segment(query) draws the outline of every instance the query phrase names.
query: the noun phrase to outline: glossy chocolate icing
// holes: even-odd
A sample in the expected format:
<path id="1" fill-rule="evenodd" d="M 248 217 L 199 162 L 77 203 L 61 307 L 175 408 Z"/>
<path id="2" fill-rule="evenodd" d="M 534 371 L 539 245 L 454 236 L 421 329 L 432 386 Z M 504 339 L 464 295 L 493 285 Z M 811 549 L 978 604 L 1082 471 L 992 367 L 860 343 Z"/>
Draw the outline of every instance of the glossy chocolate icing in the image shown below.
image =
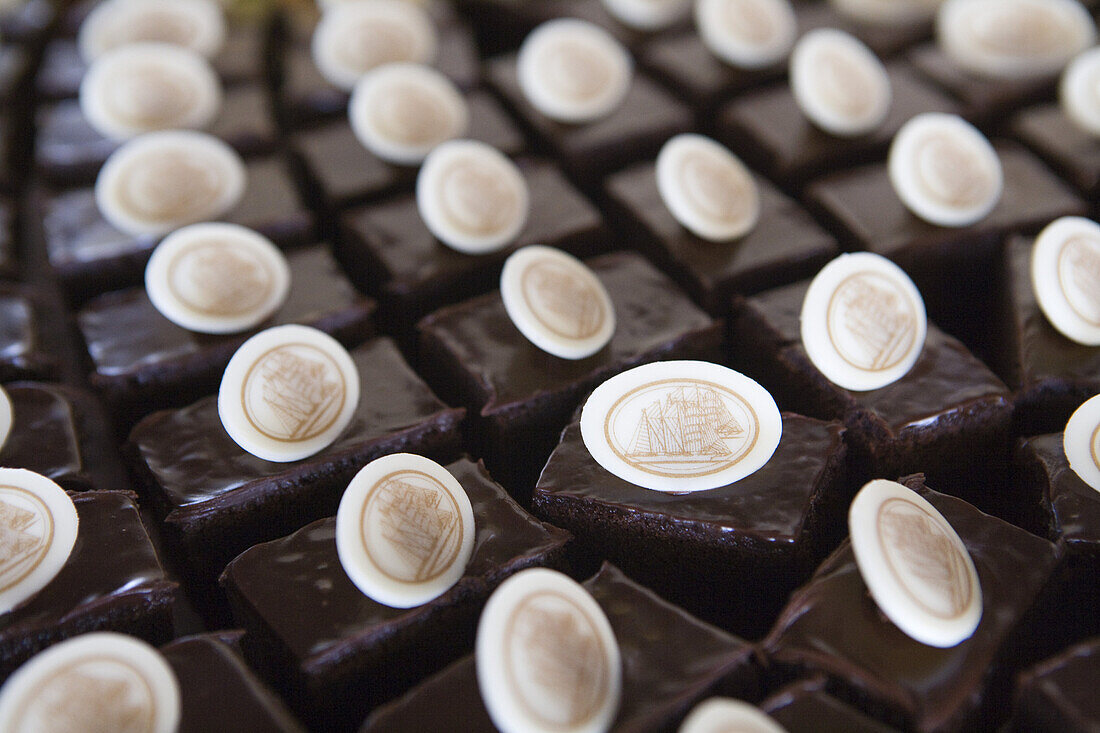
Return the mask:
<path id="1" fill-rule="evenodd" d="M 77 540 L 63 568 L 43 589 L 9 613 L 0 615 L 0 677 L 5 676 L 34 653 L 51 644 L 78 633 L 94 630 L 115 630 L 140 636 L 153 643 L 166 641 L 171 635 L 171 608 L 175 600 L 177 585 L 168 580 L 147 533 L 141 522 L 133 495 L 125 492 L 96 491 L 71 494 L 79 519 Z"/>
<path id="2" fill-rule="evenodd" d="M 1100 141 L 1070 121 L 1058 104 L 1050 103 L 1026 108 L 1012 119 L 1011 130 L 1014 136 L 1033 150 L 1064 177 L 1068 179 L 1082 194 L 1094 202 L 1100 198 Z"/>
<path id="3" fill-rule="evenodd" d="M 569 535 L 565 531 L 543 524 L 522 510 L 481 466 L 465 458 L 447 467 L 464 488 L 472 505 L 476 530 L 473 553 L 462 579 L 446 593 L 428 603 L 408 609 L 392 608 L 375 602 L 357 589 L 347 577 L 335 551 L 335 517 L 317 521 L 286 537 L 252 547 L 229 564 L 220 581 L 228 593 L 237 619 L 259 643 L 274 648 L 288 666 L 291 682 L 304 696 L 306 706 L 316 708 L 312 715 L 361 720 L 368 707 L 397 692 L 471 648 L 478 611 L 493 588 L 512 573 L 532 565 L 556 564 Z"/>
<path id="4" fill-rule="evenodd" d="M 1069 466 L 1063 447 L 1063 434 L 1059 432 L 1027 438 L 1018 449 L 1034 467 L 1038 469 L 1043 491 L 1043 499 L 1050 513 L 1050 539 L 1063 539 L 1069 553 L 1092 557 L 1095 561 L 1100 562 L 1100 492 L 1087 484 Z"/>
<path id="5" fill-rule="evenodd" d="M 765 653 L 780 667 L 794 673 L 822 673 L 854 699 L 880 710 L 889 718 L 920 731 L 952 731 L 989 722 L 988 714 L 1004 703 L 1006 669 L 1012 665 L 1012 643 L 1027 633 L 1026 617 L 1060 559 L 1060 548 L 1019 528 L 983 513 L 961 500 L 926 489 L 920 476 L 906 478 L 907 485 L 917 490 L 939 510 L 963 540 L 975 564 L 982 588 L 983 616 L 974 636 L 951 648 L 934 648 L 912 640 L 882 615 L 866 588 L 847 540 L 819 568 L 810 582 L 794 593 L 763 644 Z"/>
<path id="6" fill-rule="evenodd" d="M 868 716 L 830 695 L 824 678 L 817 677 L 790 684 L 773 693 L 760 704 L 761 709 L 772 717 L 789 733 L 892 733 L 895 729 Z"/>
<path id="7" fill-rule="evenodd" d="M 46 301 L 33 286 L 11 283 L 0 283 L 0 381 L 5 382 L 20 379 L 51 379 L 56 377 L 58 372 L 58 354 L 51 352 L 48 335 L 42 331 L 47 327 Z"/>
<path id="8" fill-rule="evenodd" d="M 701 622 L 637 584 L 612 565 L 604 564 L 597 575 L 584 583 L 609 619 L 622 656 L 622 698 L 611 731 L 635 731 L 674 730 L 693 704 L 713 693 L 752 695 L 758 682 L 750 644 Z M 373 733 L 393 731 L 450 731 L 459 720 L 464 731 L 496 731 L 485 709 L 477 683 L 475 656 L 469 655 L 429 679 L 399 699 L 374 712 L 360 730 Z"/>
<path id="9" fill-rule="evenodd" d="M 1096 693 L 1096 682 L 1100 677 L 1100 638 L 1093 638 L 1080 643 L 1020 674 L 1018 678 L 1013 717 L 1007 729 L 1013 733 L 1031 733 L 1035 731 L 1047 731 L 1063 733 L 1095 733 L 1100 719 L 1100 697 Z"/>

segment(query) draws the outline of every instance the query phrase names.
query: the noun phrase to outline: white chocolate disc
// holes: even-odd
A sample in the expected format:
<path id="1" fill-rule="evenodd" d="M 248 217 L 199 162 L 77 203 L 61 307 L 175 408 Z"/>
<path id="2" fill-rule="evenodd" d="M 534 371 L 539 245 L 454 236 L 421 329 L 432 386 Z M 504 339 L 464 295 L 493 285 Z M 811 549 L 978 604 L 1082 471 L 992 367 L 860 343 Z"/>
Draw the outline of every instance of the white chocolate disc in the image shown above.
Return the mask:
<path id="1" fill-rule="evenodd" d="M 290 272 L 284 254 L 266 237 L 239 225 L 224 223 L 200 223 L 177 230 L 163 240 L 154 250 L 145 271 L 145 284 L 149 299 L 162 315 L 177 325 L 195 332 L 218 334 L 240 332 L 256 326 L 269 317 L 284 303 L 290 287 Z"/>
<path id="2" fill-rule="evenodd" d="M 472 507 L 464 488 L 442 465 L 419 455 L 400 453 L 378 458 L 360 470 L 350 483 L 341 500 L 336 521 L 336 545 L 341 564 L 348 576 L 360 591 L 378 603 L 397 608 L 409 608 L 424 604 L 447 592 L 463 575 L 472 553 L 476 530 Z"/>
<path id="3" fill-rule="evenodd" d="M 380 67 L 364 75 L 355 86 L 348 108 L 349 120 L 356 137 L 368 150 L 387 162 L 402 165 L 418 165 L 438 144 L 465 135 L 469 122 L 469 110 L 465 98 L 450 80 L 432 68 L 414 64 L 396 63 Z"/>
<path id="4" fill-rule="evenodd" d="M 582 438 L 590 454 L 603 468 L 622 479 L 646 489 L 674 493 L 702 491 L 734 483 L 765 466 L 778 446 L 782 432 L 782 419 L 776 403 L 768 391 L 749 377 L 720 365 L 701 361 L 667 361 L 638 366 L 609 379 L 594 390 L 583 407 L 580 423 Z"/>
<path id="5" fill-rule="evenodd" d="M 212 57 L 222 48 L 226 33 L 224 13 L 219 3 L 214 0 L 105 0 L 90 12 L 80 26 L 78 37 L 79 50 L 85 62 L 90 63 L 109 50 L 132 43 L 147 42 L 167 43 L 188 48 L 208 58 Z"/>
<path id="6" fill-rule="evenodd" d="M 596 600 L 581 586 L 562 573 L 543 568 L 521 570 L 499 586 L 487 602 L 479 620 L 475 652 L 476 670 L 481 696 L 492 721 L 502 733 L 601 733 L 609 729 L 619 706 L 622 682 L 620 651 L 610 623 Z"/>
<path id="7" fill-rule="evenodd" d="M 14 417 L 12 403 L 10 397 L 2 386 L 0 386 L 0 448 L 1 450 L 12 430 Z"/>
<path id="8" fill-rule="evenodd" d="M 845 389 L 860 391 L 877 389 L 892 383 L 906 375 L 921 355 L 927 331 L 927 319 L 922 297 L 908 275 L 896 265 L 882 256 L 865 252 L 841 255 L 823 268 L 812 281 L 804 299 L 801 314 L 801 335 L 803 345 L 811 361 L 830 381 Z"/>
<path id="9" fill-rule="evenodd" d="M 1049 224 L 1036 238 L 1031 259 L 1031 274 L 1032 286 L 1038 303 L 1049 322 L 1067 338 L 1087 346 L 1100 346 L 1100 225 L 1091 220 L 1080 217 L 1062 217 Z"/>
<path id="10" fill-rule="evenodd" d="M 668 27 L 675 23 L 688 17 L 690 13 L 692 0 L 602 0 L 605 8 L 620 22 L 636 30 L 645 31 L 653 31 Z"/>
<path id="11" fill-rule="evenodd" d="M 441 144 L 428 155 L 418 175 L 416 186 L 416 196 L 419 213 L 426 226 L 436 238 L 453 249 L 468 254 L 481 254 L 498 250 L 513 241 L 525 226 L 529 210 L 529 195 L 526 181 L 518 168 L 512 161 L 488 144 L 470 140 L 457 140 Z"/>
<path id="12" fill-rule="evenodd" d="M 135 43 L 106 52 L 90 65 L 80 85 L 79 101 L 84 117 L 96 131 L 108 138 L 126 139 L 151 131 L 178 128 L 200 129 L 209 125 L 220 111 L 222 96 L 219 79 L 208 61 L 202 56 L 186 48 L 164 43 Z"/>
<path id="13" fill-rule="evenodd" d="M 701 38 L 710 51 L 728 64 L 745 69 L 759 69 L 779 63 L 786 57 L 794 44 L 797 33 L 797 21 L 789 0 L 697 0 L 695 8 L 695 23 Z"/>
<path id="14" fill-rule="evenodd" d="M 756 707 L 743 701 L 730 698 L 712 697 L 701 702 L 694 707 L 678 729 L 678 733 L 786 733 L 785 729 L 772 718 Z"/>
<path id="15" fill-rule="evenodd" d="M 95 185 L 96 202 L 103 217 L 116 228 L 131 235 L 162 235 L 188 224 L 219 218 L 233 208 L 243 196 L 247 176 L 243 160 L 230 146 L 215 137 L 195 131 L 170 130 L 144 134 L 126 143 L 112 153 L 101 169 Z"/>
<path id="16" fill-rule="evenodd" d="M 842 14 L 855 21 L 874 25 L 893 26 L 903 26 L 930 20 L 944 0 L 830 0 L 830 4 Z"/>
<path id="17" fill-rule="evenodd" d="M 1100 394 L 1088 400 L 1075 410 L 1067 423 L 1063 436 L 1063 449 L 1070 467 L 1087 485 L 1100 492 Z"/>
<path id="18" fill-rule="evenodd" d="M 385 64 L 396 63 L 429 64 L 436 58 L 438 44 L 437 33 L 433 22 L 425 10 L 413 3 L 402 0 L 356 0 L 334 4 L 325 10 L 312 38 L 312 55 L 318 70 L 334 86 L 350 91 L 364 74 Z"/>
<path id="19" fill-rule="evenodd" d="M 567 359 L 583 359 L 601 350 L 611 338 L 615 329 L 615 315 L 613 303 L 602 283 L 591 270 L 575 257 L 555 248 L 538 245 L 530 245 L 517 250 L 506 261 L 501 274 L 500 289 L 505 309 L 518 330 L 537 347 L 555 356 Z"/>
<path id="20" fill-rule="evenodd" d="M 356 366 L 346 349 L 332 337 L 314 328 L 298 325 L 283 325 L 264 330 L 246 341 L 232 357 L 223 375 L 218 396 L 219 415 L 226 432 L 242 449 L 262 459 L 275 462 L 289 462 L 303 459 L 322 450 L 336 440 L 350 422 L 359 401 L 360 381 Z"/>
<path id="21" fill-rule="evenodd" d="M 78 516 L 73 502 L 61 487 L 47 477 L 24 469 L 0 468 L 0 614 L 7 613 L 46 587 L 64 566 L 76 541 L 78 529 Z"/>
<path id="22" fill-rule="evenodd" d="M 556 121 L 567 123 L 585 123 L 607 116 L 621 105 L 632 84 L 633 62 L 628 51 L 603 29 L 589 22 L 570 18 L 562 18 L 543 23 L 524 39 L 517 56 L 518 82 L 528 102 L 542 114 Z"/>
<path id="23" fill-rule="evenodd" d="M 965 227 L 980 221 L 994 208 L 1000 199 L 1003 187 L 1003 171 L 997 153 L 982 133 L 959 116 L 940 113 L 924 113 L 911 118 L 896 134 L 889 151 L 888 170 L 891 183 L 902 202 L 912 213 L 930 223 L 947 227 Z"/>
<path id="24" fill-rule="evenodd" d="M 880 610 L 904 633 L 920 643 L 941 648 L 952 647 L 971 637 L 977 628 L 982 615 L 982 593 L 977 572 L 969 552 L 956 532 L 939 511 L 917 493 L 896 482 L 877 478 L 865 485 L 852 501 L 849 512 L 849 528 L 853 552 L 865 584 Z"/>
<path id="25" fill-rule="evenodd" d="M 892 99 L 891 83 L 883 64 L 871 50 L 854 36 L 839 30 L 823 28 L 810 31 L 799 40 L 792 52 L 790 62 L 790 83 L 793 95 L 803 114 L 821 129 L 833 135 L 845 137 L 863 135 L 880 127 L 888 115 Z"/>
<path id="26" fill-rule="evenodd" d="M 39 733 L 90 730 L 136 733 L 174 733 L 178 728 L 181 711 L 179 686 L 172 668 L 154 647 L 134 637 L 112 632 L 96 632 L 76 636 L 40 652 L 12 674 L 0 690 L 0 729 L 10 733 Z"/>
<path id="27" fill-rule="evenodd" d="M 1077 0 L 945 0 L 937 16 L 937 37 L 940 48 L 960 68 L 972 74 L 989 78 L 1011 79 L 1057 75 L 1070 59 L 1094 43 L 1096 35 L 1095 24 L 1088 10 Z"/>
<path id="28" fill-rule="evenodd" d="M 1100 137 L 1100 48 L 1093 48 L 1079 55 L 1068 64 L 1061 79 L 1059 94 L 1062 109 L 1070 120 L 1080 128 L 1093 136 Z"/>
<path id="29" fill-rule="evenodd" d="M 655 167 L 656 183 L 663 202 L 680 223 L 698 237 L 717 242 L 725 242 L 742 236 L 755 228 L 760 212 L 759 192 L 753 175 L 736 156 L 716 141 L 698 134 L 678 134 L 667 141 L 658 154 Z"/>

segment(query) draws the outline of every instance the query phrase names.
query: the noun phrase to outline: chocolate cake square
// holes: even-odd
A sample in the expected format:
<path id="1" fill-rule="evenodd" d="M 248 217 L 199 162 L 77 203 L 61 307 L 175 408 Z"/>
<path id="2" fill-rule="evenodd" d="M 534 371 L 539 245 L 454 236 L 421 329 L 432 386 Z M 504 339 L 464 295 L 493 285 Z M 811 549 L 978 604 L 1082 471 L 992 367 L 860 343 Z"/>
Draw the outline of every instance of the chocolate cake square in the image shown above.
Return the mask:
<path id="1" fill-rule="evenodd" d="M 49 380 L 59 378 L 61 366 L 59 362 L 61 349 L 57 341 L 68 336 L 55 330 L 59 307 L 48 296 L 33 286 L 17 283 L 0 282 L 0 382 L 19 380 Z"/>
<path id="2" fill-rule="evenodd" d="M 1082 195 L 1094 204 L 1094 216 L 1096 215 L 1095 204 L 1100 197 L 1100 144 L 1095 137 L 1071 122 L 1058 104 L 1050 103 L 1029 107 L 1017 113 L 1011 122 L 1011 134 L 1029 147 L 1055 170 L 1077 188 Z"/>
<path id="3" fill-rule="evenodd" d="M 442 595 L 424 604 L 406 609 L 387 607 L 364 595 L 348 578 L 338 558 L 335 540 L 335 518 L 321 519 L 286 537 L 252 547 L 230 563 L 221 578 L 237 620 L 248 632 L 242 643 L 261 663 L 273 669 L 293 704 L 316 729 L 351 727 L 361 721 L 370 708 L 397 694 L 472 648 L 478 614 L 491 591 L 509 576 L 530 566 L 560 564 L 569 534 L 532 518 L 491 478 L 482 465 L 463 459 L 447 467 L 466 491 L 472 505 L 476 532 L 473 552 L 463 577 Z"/>
<path id="4" fill-rule="evenodd" d="M 976 566 L 982 593 L 982 618 L 973 636 L 952 647 L 937 648 L 914 641 L 883 615 L 868 591 L 847 540 L 818 568 L 810 582 L 795 592 L 762 645 L 771 662 L 789 674 L 823 674 L 848 699 L 877 712 L 890 723 L 918 731 L 954 731 L 993 727 L 1006 710 L 1015 646 L 1032 631 L 1029 613 L 1061 558 L 1060 547 L 980 511 L 964 501 L 926 489 L 921 476 L 905 478 L 904 483 L 932 503 L 960 536 Z"/>
<path id="5" fill-rule="evenodd" d="M 616 330 L 609 343 L 593 356 L 571 361 L 547 354 L 523 337 L 508 317 L 499 291 L 440 309 L 423 319 L 418 325 L 420 370 L 446 401 L 467 407 L 470 439 L 477 454 L 485 458 L 493 473 L 523 500 L 575 408 L 589 391 L 606 379 L 626 369 L 652 361 L 672 359 L 718 360 L 721 347 L 721 326 L 693 304 L 671 280 L 638 254 L 618 253 L 591 259 L 587 264 L 606 287 L 617 314 Z"/>
<path id="6" fill-rule="evenodd" d="M 464 412 L 442 404 L 406 363 L 391 340 L 378 337 L 350 351 L 361 378 L 360 401 L 348 427 L 334 443 L 314 456 L 289 463 L 268 462 L 244 451 L 226 433 L 219 416 L 216 396 L 206 397 L 184 408 L 153 413 L 137 424 L 130 435 L 127 448 L 140 491 L 163 521 L 162 532 L 197 581 L 211 581 L 229 560 L 252 545 L 286 535 L 313 519 L 333 515 L 346 485 L 362 465 L 382 455 L 397 452 L 416 452 L 443 459 L 456 455 L 460 442 L 458 427 Z"/>
<path id="7" fill-rule="evenodd" d="M 1095 730 L 1100 719 L 1100 699 L 1096 694 L 1095 682 L 1100 676 L 1100 637 L 1080 642 L 1061 653 L 1021 673 L 1017 678 L 1012 717 L 1005 729 L 1013 733 L 1021 733 L 1033 731 L 1063 731 L 1067 733 L 1084 733 Z"/>
<path id="8" fill-rule="evenodd" d="M 835 239 L 818 226 L 806 211 L 763 178 L 755 177 L 760 199 L 760 214 L 756 226 L 744 236 L 729 242 L 714 242 L 700 238 L 684 227 L 665 205 L 656 184 L 655 164 L 648 162 L 637 164 L 608 178 L 605 183 L 608 208 L 614 217 L 613 223 L 623 232 L 623 239 L 642 251 L 668 273 L 707 311 L 716 315 L 727 314 L 733 293 L 750 293 L 810 276 L 839 253 Z"/>
<path id="9" fill-rule="evenodd" d="M 774 692 L 760 704 L 761 709 L 777 721 L 789 733 L 896 733 L 896 729 L 869 716 L 829 694 L 826 679 L 821 676 L 789 684 Z"/>

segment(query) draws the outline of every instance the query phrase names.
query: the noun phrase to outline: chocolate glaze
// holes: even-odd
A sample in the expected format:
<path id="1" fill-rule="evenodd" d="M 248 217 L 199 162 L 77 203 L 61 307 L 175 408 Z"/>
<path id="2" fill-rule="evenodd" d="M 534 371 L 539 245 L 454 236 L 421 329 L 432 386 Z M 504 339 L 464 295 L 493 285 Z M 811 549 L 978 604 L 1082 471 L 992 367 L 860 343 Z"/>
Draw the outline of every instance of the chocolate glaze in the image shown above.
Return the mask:
<path id="1" fill-rule="evenodd" d="M 629 579 L 615 567 L 605 563 L 598 574 L 584 583 L 609 619 L 622 657 L 622 697 L 611 731 L 673 731 L 696 702 L 716 693 L 753 696 L 759 683 L 749 644 L 698 620 Z M 393 731 L 450 731 L 459 720 L 464 731 L 496 731 L 483 704 L 477 680 L 475 657 L 470 654 L 401 697 L 373 713 L 360 730 L 373 733 Z"/>
<path id="2" fill-rule="evenodd" d="M 96 491 L 70 495 L 77 509 L 79 528 L 76 542 L 65 565 L 52 581 L 36 594 L 8 614 L 0 615 L 0 677 L 5 677 L 34 653 L 69 636 L 94 630 L 113 630 L 140 636 L 153 643 L 165 642 L 171 635 L 171 610 L 177 591 L 176 583 L 168 581 L 148 535 L 141 522 L 133 495 L 125 492 Z"/>
<path id="3" fill-rule="evenodd" d="M 925 489 L 920 476 L 905 480 L 939 510 L 963 540 L 977 568 L 982 590 L 983 616 L 974 636 L 953 647 L 944 649 L 926 646 L 908 637 L 881 614 L 866 588 L 847 540 L 818 569 L 810 583 L 795 592 L 764 643 L 764 652 L 782 669 L 795 673 L 823 673 L 849 697 L 916 731 L 951 731 L 977 725 L 989 726 L 1007 692 L 1005 675 L 1011 665 L 1013 642 L 1027 633 L 1025 618 L 1061 558 L 1061 548 L 980 511 L 961 500 Z"/>
<path id="4" fill-rule="evenodd" d="M 610 176 L 605 183 L 609 202 L 618 214 L 626 239 L 645 252 L 668 272 L 710 313 L 720 315 L 729 311 L 731 294 L 753 292 L 811 276 L 839 252 L 834 238 L 821 229 L 803 209 L 764 179 L 756 177 L 761 207 L 759 221 L 751 232 L 732 242 L 714 242 L 697 237 L 679 223 L 664 203 L 657 188 L 654 163 L 646 162 Z"/>
<path id="5" fill-rule="evenodd" d="M 0 381 L 5 382 L 20 379 L 54 379 L 58 373 L 58 355 L 52 347 L 49 333 L 44 331 L 48 326 L 48 304 L 45 296 L 32 286 L 13 283 L 0 283 Z"/>
<path id="6" fill-rule="evenodd" d="M 1100 698 L 1096 693 L 1096 680 L 1100 678 L 1100 638 L 1094 638 L 1080 643 L 1022 673 L 1018 676 L 1013 716 L 1007 729 L 1014 733 L 1045 731 L 1064 733 L 1095 733 L 1100 717 Z"/>
<path id="7" fill-rule="evenodd" d="M 1030 107 L 1018 113 L 1012 120 L 1011 129 L 1014 136 L 1033 150 L 1095 204 L 1100 196 L 1100 144 L 1095 137 L 1070 121 L 1058 104 L 1050 103 Z"/>
<path id="8" fill-rule="evenodd" d="M 324 330 L 350 346 L 359 343 L 372 333 L 370 320 L 375 304 L 357 293 L 344 276 L 325 245 L 316 245 L 287 252 L 292 282 L 286 301 L 269 319 L 247 332 L 232 334 L 205 334 L 189 331 L 167 320 L 151 303 L 143 287 L 109 293 L 92 300 L 77 314 L 78 322 L 94 366 L 90 379 L 93 386 L 101 391 L 124 422 L 132 423 L 136 418 L 155 409 L 183 406 L 217 390 L 224 368 L 240 344 L 257 331 L 287 323 L 302 323 Z"/>
<path id="9" fill-rule="evenodd" d="M 761 709 L 777 721 L 789 733 L 892 733 L 895 729 L 866 715 L 829 694 L 825 678 L 817 677 L 787 685 L 771 695 L 760 704 Z"/>
<path id="10" fill-rule="evenodd" d="M 463 459 L 446 467 L 461 483 L 472 505 L 476 529 L 473 553 L 462 579 L 442 596 L 412 609 L 392 608 L 375 602 L 358 590 L 346 576 L 336 551 L 334 517 L 317 521 L 286 537 L 250 548 L 230 563 L 220 580 L 230 597 L 238 622 L 246 627 L 255 645 L 266 646 L 290 668 L 283 671 L 313 718 L 359 723 L 370 706 L 396 693 L 471 648 L 477 613 L 493 588 L 512 573 L 529 566 L 557 563 L 569 535 L 565 531 L 543 524 L 523 511 L 479 464 Z"/>
<path id="11" fill-rule="evenodd" d="M 1018 449 L 1032 465 L 1040 471 L 1044 501 L 1050 514 L 1050 540 L 1064 539 L 1068 553 L 1091 556 L 1100 564 L 1100 491 L 1086 484 L 1069 465 L 1063 449 L 1063 434 L 1059 432 L 1027 438 Z"/>

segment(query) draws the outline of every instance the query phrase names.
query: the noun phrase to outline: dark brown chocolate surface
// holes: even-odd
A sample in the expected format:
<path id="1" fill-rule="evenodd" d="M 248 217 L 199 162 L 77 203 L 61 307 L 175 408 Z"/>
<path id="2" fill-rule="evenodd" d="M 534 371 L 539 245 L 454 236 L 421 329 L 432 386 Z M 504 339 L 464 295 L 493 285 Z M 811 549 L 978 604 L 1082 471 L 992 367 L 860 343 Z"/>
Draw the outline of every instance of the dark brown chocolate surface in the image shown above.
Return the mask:
<path id="1" fill-rule="evenodd" d="M 448 592 L 425 604 L 407 609 L 386 607 L 363 594 L 345 574 L 335 547 L 335 518 L 322 519 L 287 537 L 252 547 L 228 565 L 221 581 L 229 595 L 238 621 L 248 629 L 254 646 L 267 647 L 290 668 L 284 672 L 313 718 L 361 721 L 369 707 L 398 692 L 472 647 L 474 629 L 480 609 L 492 589 L 507 577 L 525 567 L 559 562 L 568 534 L 528 516 L 479 465 L 465 459 L 447 466 L 471 499 L 476 530 L 473 552 L 463 577 Z"/>
<path id="2" fill-rule="evenodd" d="M 27 0 L 6 9 L 0 16 L 0 37 L 4 38 L 6 43 L 32 44 L 40 39 L 57 17 L 57 7 L 49 0 Z"/>
<path id="3" fill-rule="evenodd" d="M 673 731 L 694 704 L 714 693 L 752 695 L 758 683 L 749 644 L 699 621 L 628 578 L 614 566 L 605 563 L 597 575 L 584 583 L 609 619 L 622 657 L 622 697 L 611 731 Z M 495 731 L 477 686 L 475 657 L 467 656 L 398 699 L 375 712 L 363 725 L 362 732 L 381 733 L 392 731 L 451 731 L 459 720 L 464 731 Z"/>
<path id="4" fill-rule="evenodd" d="M 54 326 L 49 311 L 55 309 L 46 296 L 32 286 L 13 283 L 0 282 L 0 382 L 25 379 L 38 380 L 55 379 L 59 373 L 58 355 L 55 341 L 62 336 L 51 331 Z"/>
<path id="5" fill-rule="evenodd" d="M 952 731 L 989 723 L 988 715 L 1006 702 L 1006 675 L 1012 664 L 1011 651 L 1013 638 L 1026 632 L 1025 618 L 1061 557 L 1059 547 L 993 517 L 985 515 L 963 501 L 925 489 L 918 476 L 906 480 L 941 512 L 965 543 L 977 570 L 982 590 L 983 616 L 974 636 L 951 648 L 936 648 L 913 641 L 882 615 L 867 591 L 849 543 L 845 542 L 825 561 L 808 584 L 794 593 L 763 645 L 772 661 L 793 671 L 823 673 L 855 699 L 880 707 L 886 715 L 919 731 Z"/>
<path id="6" fill-rule="evenodd" d="M 1020 674 L 1017 680 L 1017 690 L 1014 703 L 1014 713 L 1007 729 L 1013 733 L 1095 733 L 1100 726 L 1100 698 L 1096 693 L 1096 682 L 1100 677 L 1100 638 L 1094 638 L 1080 643 Z"/>
<path id="7" fill-rule="evenodd" d="M 1095 212 L 1096 204 L 1100 197 L 1100 141 L 1071 122 L 1058 104 L 1048 103 L 1030 107 L 1017 114 L 1011 122 L 1011 132 L 1015 137 L 1028 146 L 1077 188 L 1080 193 L 1091 200 Z"/>
<path id="8" fill-rule="evenodd" d="M 819 677 L 790 684 L 777 691 L 760 703 L 761 709 L 772 717 L 789 733 L 890 733 L 897 730 L 866 715 L 829 694 L 825 679 Z"/>
<path id="9" fill-rule="evenodd" d="M 1023 442 L 1019 450 L 1038 472 L 1037 477 L 1042 483 L 1041 487 L 1044 501 L 1050 514 L 1050 540 L 1062 539 L 1070 553 L 1091 556 L 1100 563 L 1100 492 L 1087 484 L 1069 466 L 1063 447 L 1063 434 L 1059 432 L 1032 437 Z"/>

